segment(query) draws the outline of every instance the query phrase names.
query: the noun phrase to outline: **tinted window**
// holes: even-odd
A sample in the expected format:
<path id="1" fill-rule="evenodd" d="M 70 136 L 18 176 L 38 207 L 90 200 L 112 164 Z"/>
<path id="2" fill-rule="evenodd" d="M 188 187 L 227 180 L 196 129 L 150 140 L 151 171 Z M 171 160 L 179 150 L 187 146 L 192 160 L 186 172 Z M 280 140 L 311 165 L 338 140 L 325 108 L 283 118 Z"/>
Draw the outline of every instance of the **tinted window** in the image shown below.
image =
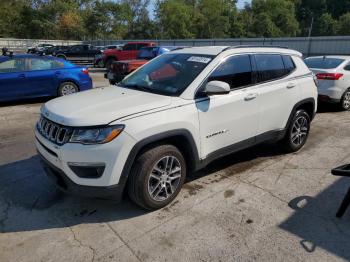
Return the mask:
<path id="1" fill-rule="evenodd" d="M 176 96 L 182 93 L 212 60 L 213 56 L 194 54 L 175 54 L 167 53 L 152 60 L 144 66 L 130 74 L 119 83 L 119 86 L 137 89 L 142 91 L 167 95 Z"/>
<path id="2" fill-rule="evenodd" d="M 226 82 L 230 85 L 231 89 L 249 85 L 252 84 L 252 69 L 250 59 L 248 55 L 243 55 L 239 56 L 234 56 L 229 58 L 220 65 L 211 75 L 207 81 L 214 81 L 214 80 Z"/>
<path id="3" fill-rule="evenodd" d="M 331 58 L 321 57 L 323 58 L 307 58 L 305 61 L 306 65 L 310 68 L 326 69 L 330 69 L 338 67 L 344 61 L 343 59 Z"/>
<path id="4" fill-rule="evenodd" d="M 347 64 L 344 68 L 344 70 L 349 71 L 350 71 L 350 64 Z"/>
<path id="5" fill-rule="evenodd" d="M 137 44 L 137 48 L 138 50 L 142 48 L 143 47 L 150 46 L 148 44 L 144 43 L 139 43 L 141 44 Z"/>
<path id="6" fill-rule="evenodd" d="M 46 59 L 41 59 L 33 58 L 31 59 L 26 59 L 28 60 L 27 65 L 27 70 L 31 71 L 36 70 L 46 70 L 62 68 L 64 67 L 64 64 L 62 62 L 54 60 Z"/>
<path id="7" fill-rule="evenodd" d="M 71 48 L 71 52 L 81 52 L 82 50 L 82 46 L 74 46 Z"/>
<path id="8" fill-rule="evenodd" d="M 124 46 L 123 49 L 124 50 L 128 51 L 131 50 L 136 50 L 137 46 L 136 44 L 128 44 Z"/>
<path id="9" fill-rule="evenodd" d="M 285 75 L 285 69 L 283 61 L 281 55 L 271 55 L 263 54 L 261 55 L 255 55 L 256 62 L 257 64 L 257 68 L 259 72 L 259 82 L 263 82 L 275 79 L 280 78 Z"/>
<path id="10" fill-rule="evenodd" d="M 282 56 L 285 68 L 286 75 L 287 74 L 289 74 L 291 72 L 295 69 L 295 65 L 291 57 L 289 56 Z"/>
<path id="11" fill-rule="evenodd" d="M 142 50 L 141 48 L 138 54 L 138 58 L 141 59 L 151 59 L 155 57 L 156 57 L 157 49 L 158 48 L 143 48 Z"/>
<path id="12" fill-rule="evenodd" d="M 25 59 L 23 58 L 19 58 L 15 59 L 11 59 L 0 63 L 0 73 L 7 73 L 16 72 L 20 72 L 25 70 Z"/>

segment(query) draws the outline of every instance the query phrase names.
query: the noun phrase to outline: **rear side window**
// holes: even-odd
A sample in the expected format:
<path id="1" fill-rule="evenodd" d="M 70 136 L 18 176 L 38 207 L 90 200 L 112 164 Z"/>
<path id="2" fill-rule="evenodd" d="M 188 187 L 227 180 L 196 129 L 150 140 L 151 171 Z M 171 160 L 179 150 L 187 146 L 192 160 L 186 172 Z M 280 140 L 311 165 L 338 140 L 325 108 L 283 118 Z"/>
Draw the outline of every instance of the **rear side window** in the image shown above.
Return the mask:
<path id="1" fill-rule="evenodd" d="M 49 59 L 45 59 L 31 58 L 32 59 L 27 59 L 27 70 L 31 71 L 44 70 L 57 69 L 62 68 L 64 67 L 64 63 L 59 61 Z"/>
<path id="2" fill-rule="evenodd" d="M 323 58 L 309 58 L 305 59 L 305 61 L 306 65 L 310 68 L 325 69 L 332 69 L 337 67 L 342 63 L 345 61 L 343 59 L 333 58 L 321 57 Z"/>
<path id="3" fill-rule="evenodd" d="M 282 58 L 284 63 L 285 69 L 285 74 L 288 74 L 295 70 L 295 65 L 291 57 L 289 56 L 283 55 Z"/>
<path id="4" fill-rule="evenodd" d="M 255 55 L 256 65 L 257 63 L 258 75 L 258 82 L 263 82 L 272 80 L 277 79 L 282 77 L 286 74 L 284 65 L 283 60 L 281 55 L 260 54 L 262 55 Z"/>
<path id="5" fill-rule="evenodd" d="M 124 46 L 123 49 L 123 50 L 128 51 L 133 50 L 137 50 L 137 44 L 128 44 Z"/>
<path id="6" fill-rule="evenodd" d="M 252 68 L 250 58 L 248 55 L 241 55 L 235 56 L 230 57 L 220 65 L 215 70 L 209 77 L 208 81 L 222 81 L 228 83 L 232 89 L 238 88 L 250 85 L 252 84 Z"/>

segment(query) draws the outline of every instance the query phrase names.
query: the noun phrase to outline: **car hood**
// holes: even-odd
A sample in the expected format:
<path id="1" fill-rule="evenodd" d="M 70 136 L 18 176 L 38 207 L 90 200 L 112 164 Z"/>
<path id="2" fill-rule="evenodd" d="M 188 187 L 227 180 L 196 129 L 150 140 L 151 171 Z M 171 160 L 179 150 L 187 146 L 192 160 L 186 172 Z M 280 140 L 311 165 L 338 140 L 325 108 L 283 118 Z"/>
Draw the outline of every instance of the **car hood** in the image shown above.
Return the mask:
<path id="1" fill-rule="evenodd" d="M 104 125 L 127 116 L 129 116 L 148 111 L 156 110 L 157 109 L 171 105 L 172 98 L 170 97 L 129 89 L 112 86 L 110 87 L 100 88 L 90 90 L 54 99 L 48 102 L 42 107 L 41 112 L 47 118 L 57 123 L 68 126 L 89 126 Z"/>

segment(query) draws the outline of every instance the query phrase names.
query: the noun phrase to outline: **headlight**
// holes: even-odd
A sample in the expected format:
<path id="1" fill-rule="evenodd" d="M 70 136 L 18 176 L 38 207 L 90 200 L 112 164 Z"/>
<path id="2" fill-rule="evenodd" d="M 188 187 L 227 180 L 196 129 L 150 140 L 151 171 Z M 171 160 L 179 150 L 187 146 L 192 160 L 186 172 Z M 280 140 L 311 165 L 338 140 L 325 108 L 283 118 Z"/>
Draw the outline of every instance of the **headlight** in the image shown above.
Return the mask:
<path id="1" fill-rule="evenodd" d="M 124 127 L 124 125 L 114 125 L 116 126 L 111 126 L 100 128 L 94 128 L 90 129 L 86 128 L 76 129 L 74 130 L 69 142 L 75 143 L 88 144 L 98 144 L 107 143 L 111 141 L 115 138 L 123 131 Z"/>

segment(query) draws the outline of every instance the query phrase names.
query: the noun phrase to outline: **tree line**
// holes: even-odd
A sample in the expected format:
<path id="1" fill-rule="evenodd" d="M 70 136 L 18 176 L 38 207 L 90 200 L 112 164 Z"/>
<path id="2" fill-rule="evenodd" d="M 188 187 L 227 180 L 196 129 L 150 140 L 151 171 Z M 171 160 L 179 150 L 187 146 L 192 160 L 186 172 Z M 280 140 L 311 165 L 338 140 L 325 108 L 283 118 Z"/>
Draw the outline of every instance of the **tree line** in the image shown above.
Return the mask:
<path id="1" fill-rule="evenodd" d="M 253 0 L 242 9 L 237 9 L 235 0 L 156 0 L 152 6 L 154 10 L 149 13 L 150 0 L 8 0 L 3 2 L 0 11 L 0 37 L 79 40 L 116 39 L 177 39 L 200 38 L 271 37 L 320 36 L 350 35 L 350 0 Z"/>

